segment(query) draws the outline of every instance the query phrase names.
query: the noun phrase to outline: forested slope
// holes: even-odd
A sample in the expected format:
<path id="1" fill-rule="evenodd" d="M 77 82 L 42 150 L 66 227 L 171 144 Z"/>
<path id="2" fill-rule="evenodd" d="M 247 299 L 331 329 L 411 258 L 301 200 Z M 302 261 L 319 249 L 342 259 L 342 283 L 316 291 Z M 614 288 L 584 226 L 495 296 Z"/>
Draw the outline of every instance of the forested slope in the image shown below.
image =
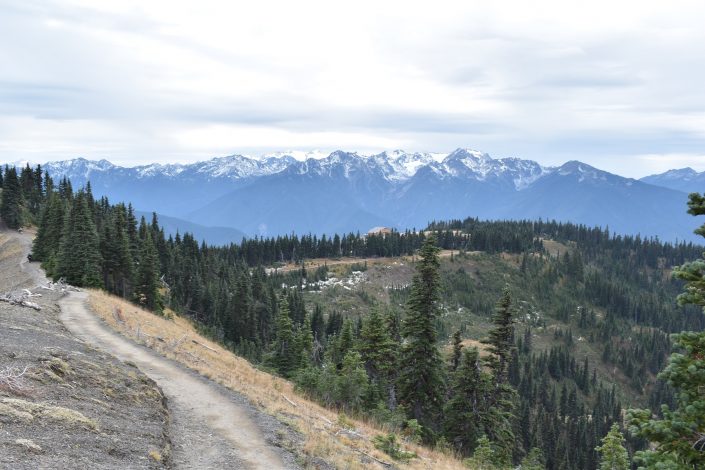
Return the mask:
<path id="1" fill-rule="evenodd" d="M 695 307 L 677 307 L 675 300 L 683 285 L 670 277 L 672 267 L 701 256 L 703 247 L 612 235 L 604 229 L 542 221 L 480 221 L 473 219 L 432 223 L 426 231 L 364 237 L 357 234 L 282 237 L 246 240 L 243 244 L 215 247 L 198 242 L 189 234 L 166 237 L 157 219 L 137 221 L 130 206 L 94 200 L 89 187 L 74 192 L 67 180 L 56 186 L 39 172 L 22 172 L 16 190 L 9 169 L 4 176 L 3 209 L 8 189 L 18 196 L 6 199 L 17 207 L 5 213 L 36 220 L 39 226 L 33 254 L 53 277 L 63 277 L 72 284 L 100 287 L 160 313 L 165 305 L 197 321 L 207 334 L 253 362 L 293 380 L 305 392 L 325 404 L 378 421 L 407 437 L 502 466 L 529 458 L 543 461 L 546 468 L 598 468 L 597 446 L 615 422 L 621 426 L 625 407 L 674 403 L 673 391 L 654 376 L 665 364 L 672 347 L 668 333 L 705 328 L 705 316 Z M 307 258 L 360 258 L 356 266 L 305 270 Z M 301 263 L 301 269 L 282 273 L 265 269 L 286 262 Z M 435 246 L 454 251 L 451 258 L 439 259 Z M 646 443 L 632 438 L 627 445 L 631 451 L 645 447 Z M 361 258 L 389 257 L 389 261 L 367 265 Z M 330 279 L 333 275 L 358 280 L 338 284 Z M 393 453 L 394 446 L 393 440 L 379 443 Z"/>

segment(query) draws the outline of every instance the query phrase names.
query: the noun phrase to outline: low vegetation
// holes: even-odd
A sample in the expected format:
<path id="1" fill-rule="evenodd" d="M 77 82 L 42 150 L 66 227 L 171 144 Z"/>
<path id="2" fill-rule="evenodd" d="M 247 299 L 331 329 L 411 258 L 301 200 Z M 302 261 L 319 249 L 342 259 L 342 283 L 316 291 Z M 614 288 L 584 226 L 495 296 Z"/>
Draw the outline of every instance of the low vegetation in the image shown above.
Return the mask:
<path id="1" fill-rule="evenodd" d="M 320 458 L 338 468 L 361 469 L 373 467 L 386 468 L 381 462 L 389 462 L 391 457 L 376 447 L 374 441 L 376 436 L 388 436 L 388 431 L 378 428 L 368 421 L 360 421 L 349 417 L 338 420 L 342 414 L 316 404 L 297 392 L 292 382 L 255 368 L 251 363 L 203 336 L 191 321 L 176 314 L 172 319 L 158 316 L 133 304 L 99 290 L 90 290 L 90 306 L 108 325 L 125 336 L 137 341 L 227 387 L 242 394 L 272 415 L 290 424 L 306 438 L 300 450 L 306 462 L 314 462 Z M 412 452 L 419 457 L 397 465 L 407 468 L 461 469 L 467 467 L 451 453 L 439 452 L 406 441 L 396 444 L 403 447 L 405 452 Z"/>
<path id="2" fill-rule="evenodd" d="M 15 398 L 0 398 L 0 415 L 25 421 L 31 421 L 35 419 L 53 421 L 64 425 L 81 426 L 91 430 L 98 430 L 98 424 L 93 420 L 88 418 L 79 412 L 65 407 L 55 406 L 45 403 L 37 403 Z"/>

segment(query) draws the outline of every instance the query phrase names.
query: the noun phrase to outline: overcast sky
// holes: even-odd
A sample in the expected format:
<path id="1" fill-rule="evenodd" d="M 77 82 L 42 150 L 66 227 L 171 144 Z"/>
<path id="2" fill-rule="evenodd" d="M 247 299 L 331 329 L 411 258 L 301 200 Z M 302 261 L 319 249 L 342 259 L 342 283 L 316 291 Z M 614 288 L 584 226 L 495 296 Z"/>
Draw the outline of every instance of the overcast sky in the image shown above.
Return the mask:
<path id="1" fill-rule="evenodd" d="M 303 1 L 67 1 L 0 0 L 0 161 L 29 160 L 39 162 L 77 157 L 102 158 L 128 165 L 151 162 L 187 162 L 236 153 L 252 154 L 291 149 L 373 151 L 397 149 L 448 152 L 460 146 L 479 149 L 495 157 L 522 156 L 552 166 L 574 158 L 632 178 L 683 166 L 705 169 L 705 3 L 674 1 L 507 2 L 497 1 Z"/>

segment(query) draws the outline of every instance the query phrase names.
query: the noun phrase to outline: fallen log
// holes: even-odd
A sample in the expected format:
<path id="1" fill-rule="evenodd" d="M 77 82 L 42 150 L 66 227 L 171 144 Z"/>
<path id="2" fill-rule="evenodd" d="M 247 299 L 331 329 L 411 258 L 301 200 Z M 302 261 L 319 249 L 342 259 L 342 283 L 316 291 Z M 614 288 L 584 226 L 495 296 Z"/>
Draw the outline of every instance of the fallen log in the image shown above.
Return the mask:
<path id="1" fill-rule="evenodd" d="M 0 301 L 8 303 L 12 305 L 16 305 L 33 309 L 39 311 L 42 309 L 37 303 L 27 300 L 29 298 L 33 297 L 30 291 L 25 289 L 23 292 L 17 293 L 7 293 L 1 296 L 0 297 Z"/>
<path id="2" fill-rule="evenodd" d="M 195 340 L 195 339 L 191 339 L 193 343 L 201 346 L 213 352 L 217 352 L 217 350 L 206 345 Z"/>
<path id="3" fill-rule="evenodd" d="M 298 408 L 298 405 L 283 394 L 280 395 L 288 402 L 288 403 L 297 408 Z"/>

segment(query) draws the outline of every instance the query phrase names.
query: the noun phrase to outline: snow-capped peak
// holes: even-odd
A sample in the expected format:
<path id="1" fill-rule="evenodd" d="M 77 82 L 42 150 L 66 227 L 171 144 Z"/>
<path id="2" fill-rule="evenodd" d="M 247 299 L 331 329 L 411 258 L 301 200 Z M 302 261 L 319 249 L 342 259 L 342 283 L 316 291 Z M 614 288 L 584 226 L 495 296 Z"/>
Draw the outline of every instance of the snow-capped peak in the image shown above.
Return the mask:
<path id="1" fill-rule="evenodd" d="M 459 148 L 450 153 L 411 152 L 399 149 L 370 154 L 337 150 L 333 152 L 290 150 L 252 156 L 236 154 L 188 164 L 182 163 L 157 163 L 133 167 L 116 166 L 106 160 L 92 161 L 81 158 L 47 164 L 50 173 L 57 177 L 65 176 L 81 180 L 87 180 L 96 174 L 116 170 L 121 178 L 190 178 L 237 180 L 262 177 L 290 170 L 294 174 L 339 175 L 346 178 L 366 174 L 382 178 L 393 184 L 400 184 L 416 176 L 425 177 L 418 172 L 425 168 L 437 177 L 481 181 L 489 181 L 518 190 L 524 189 L 545 175 L 554 171 L 569 171 L 565 165 L 559 169 L 543 167 L 534 161 L 515 158 L 494 159 L 485 153 L 468 148 Z"/>
<path id="2" fill-rule="evenodd" d="M 687 181 L 700 174 L 695 170 L 689 167 L 679 169 L 672 169 L 665 172 L 661 174 L 655 175 L 650 175 L 651 178 L 656 177 L 668 180 L 677 180 L 682 179 Z"/>
<path id="3" fill-rule="evenodd" d="M 369 159 L 380 168 L 386 178 L 391 181 L 400 181 L 408 179 L 414 176 L 419 169 L 432 163 L 442 161 L 447 154 L 411 152 L 399 150 L 387 151 L 374 155 L 370 155 Z"/>

